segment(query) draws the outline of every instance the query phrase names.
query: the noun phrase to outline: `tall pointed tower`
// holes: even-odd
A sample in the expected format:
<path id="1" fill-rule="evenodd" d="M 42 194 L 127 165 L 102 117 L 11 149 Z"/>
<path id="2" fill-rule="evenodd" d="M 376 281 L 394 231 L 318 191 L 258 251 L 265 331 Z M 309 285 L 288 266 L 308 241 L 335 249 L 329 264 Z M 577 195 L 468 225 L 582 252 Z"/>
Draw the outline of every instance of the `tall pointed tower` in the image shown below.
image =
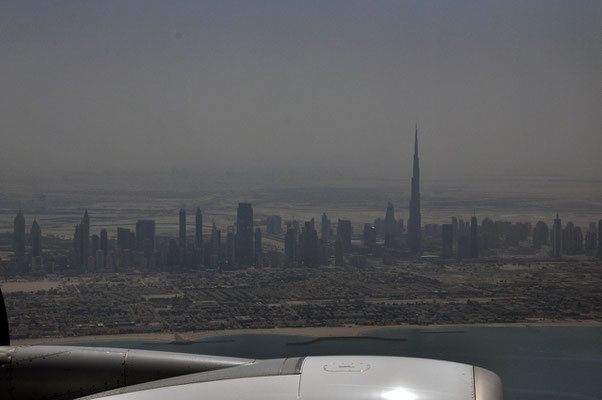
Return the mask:
<path id="1" fill-rule="evenodd" d="M 417 124 L 415 130 L 415 139 L 413 165 L 413 174 L 411 182 L 411 193 L 408 226 L 408 245 L 412 253 L 416 254 L 420 254 L 422 249 L 421 234 L 421 223 L 420 200 L 420 176 L 418 151 Z"/>

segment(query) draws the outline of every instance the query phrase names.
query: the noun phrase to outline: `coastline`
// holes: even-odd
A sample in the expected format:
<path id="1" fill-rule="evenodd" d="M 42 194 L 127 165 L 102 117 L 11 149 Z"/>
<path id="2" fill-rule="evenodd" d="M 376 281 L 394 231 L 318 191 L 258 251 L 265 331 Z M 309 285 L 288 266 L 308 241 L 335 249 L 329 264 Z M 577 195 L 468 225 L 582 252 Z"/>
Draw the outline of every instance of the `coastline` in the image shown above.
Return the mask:
<path id="1" fill-rule="evenodd" d="M 544 321 L 509 323 L 447 324 L 423 325 L 412 325 L 408 324 L 381 326 L 374 326 L 352 325 L 337 327 L 272 328 L 254 329 L 236 329 L 201 331 L 177 332 L 180 337 L 185 340 L 192 340 L 233 335 L 256 334 L 271 334 L 305 336 L 321 338 L 334 337 L 347 337 L 360 336 L 385 330 L 402 329 L 429 329 L 489 327 L 538 327 L 543 326 L 574 327 L 602 327 L 602 321 L 589 320 L 573 321 Z M 16 339 L 12 341 L 11 345 L 47 345 L 54 344 L 123 341 L 136 341 L 171 342 L 175 340 L 174 333 L 134 333 L 132 334 L 102 335 L 73 337 Z"/>

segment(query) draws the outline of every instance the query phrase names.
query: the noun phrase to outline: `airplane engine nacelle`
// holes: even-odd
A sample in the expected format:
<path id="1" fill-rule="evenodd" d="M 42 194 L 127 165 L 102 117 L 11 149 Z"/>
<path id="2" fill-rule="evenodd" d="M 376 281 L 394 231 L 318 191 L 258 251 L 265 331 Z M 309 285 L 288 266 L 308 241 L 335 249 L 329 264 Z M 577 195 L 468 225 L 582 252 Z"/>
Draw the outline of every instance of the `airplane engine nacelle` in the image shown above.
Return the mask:
<path id="1" fill-rule="evenodd" d="M 157 351 L 75 346 L 0 346 L 0 398 L 25 400 L 42 399 L 71 399 L 116 388 L 175 376 L 207 371 L 235 366 L 254 361 L 245 359 Z"/>
<path id="2" fill-rule="evenodd" d="M 154 400 L 172 398 L 184 400 L 222 400 L 235 398 L 249 400 L 399 400 L 503 400 L 501 381 L 498 376 L 487 370 L 469 365 L 450 362 L 415 358 L 367 356 L 329 356 L 257 361 L 253 363 L 227 369 L 166 379 L 89 396 L 85 400 L 99 399 L 108 400 Z"/>

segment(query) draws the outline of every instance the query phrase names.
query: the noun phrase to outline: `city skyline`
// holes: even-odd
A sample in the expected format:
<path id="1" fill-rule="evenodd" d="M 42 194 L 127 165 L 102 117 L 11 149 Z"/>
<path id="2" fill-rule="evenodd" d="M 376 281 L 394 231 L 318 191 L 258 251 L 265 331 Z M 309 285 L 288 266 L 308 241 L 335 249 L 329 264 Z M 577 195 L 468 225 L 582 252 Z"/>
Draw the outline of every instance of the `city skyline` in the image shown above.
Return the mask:
<path id="1" fill-rule="evenodd" d="M 330 216 L 362 222 L 378 217 L 388 202 L 407 216 L 411 192 L 411 161 L 400 158 L 396 178 L 363 172 L 358 174 L 338 171 L 322 175 L 306 175 L 302 172 L 273 170 L 260 173 L 244 171 L 230 172 L 202 177 L 181 173 L 126 177 L 104 176 L 101 181 L 97 175 L 65 176 L 63 180 L 50 176 L 24 183 L 8 180 L 4 187 L 4 196 L 0 201 L 0 232 L 12 229 L 14 214 L 19 207 L 43 225 L 46 232 L 61 236 L 70 235 L 74 224 L 78 223 L 85 208 L 102 218 L 92 222 L 94 228 L 110 228 L 122 223 L 133 228 L 138 219 L 156 219 L 157 232 L 169 232 L 177 228 L 177 220 L 170 219 L 169 215 L 184 206 L 192 213 L 197 206 L 206 211 L 204 227 L 210 227 L 213 220 L 225 225 L 231 223 L 235 217 L 231 210 L 236 207 L 237 198 L 253 203 L 259 216 L 271 215 L 274 206 L 282 209 L 281 217 L 311 219 L 326 211 Z M 600 183 L 586 179 L 505 177 L 496 179 L 465 176 L 441 179 L 427 174 L 421 177 L 421 208 L 427 211 L 422 217 L 423 223 L 440 223 L 452 215 L 470 215 L 475 208 L 478 215 L 513 221 L 537 222 L 558 211 L 583 227 L 602 212 Z M 298 191 L 313 202 L 312 207 L 302 206 L 297 210 L 290 207 L 297 203 L 294 197 Z M 115 213 L 116 208 L 130 211 Z M 167 187 L 170 192 L 168 196 L 164 194 Z M 434 162 L 427 157 L 427 163 Z"/>
<path id="2" fill-rule="evenodd" d="M 422 231 L 420 197 L 420 169 L 418 149 L 418 125 L 416 122 L 414 134 L 414 146 L 408 219 L 407 246 L 413 254 L 420 255 L 422 251 Z M 236 220 L 236 248 L 237 258 L 241 260 L 243 264 L 251 265 L 254 251 L 253 226 L 254 222 L 252 204 L 243 202 L 238 204 Z M 382 230 L 385 247 L 393 247 L 401 245 L 398 241 L 404 231 L 404 218 L 396 220 L 393 203 L 388 201 L 384 220 L 376 219 L 374 228 L 364 222 L 364 237 L 369 230 L 373 229 L 375 233 Z M 86 258 L 90 225 L 87 208 L 85 208 L 82 223 L 75 226 L 74 241 L 77 253 L 81 254 L 80 259 Z M 182 206 L 179 210 L 178 227 L 178 247 L 185 252 L 188 242 L 188 235 L 186 213 L 186 207 Z M 342 239 L 345 250 L 349 250 L 351 246 L 352 221 L 339 219 L 337 226 L 337 240 Z M 147 245 L 141 245 L 138 241 L 146 241 L 147 233 L 144 238 L 140 240 L 140 232 L 149 232 L 149 228 L 139 228 L 151 224 L 152 248 L 154 251 L 155 220 L 137 220 L 136 225 L 137 248 L 147 248 Z M 194 236 L 193 246 L 202 250 L 203 220 L 201 208 L 197 206 L 195 215 Z M 470 254 L 474 256 L 478 253 L 476 231 L 477 227 L 476 210 L 473 210 L 470 232 Z M 20 203 L 19 210 L 14 222 L 14 235 L 17 239 L 20 236 L 24 237 L 24 221 Z M 328 243 L 329 237 L 330 221 L 324 211 L 321 220 L 321 239 Z M 317 233 L 314 228 L 314 217 L 310 222 L 305 222 L 304 235 L 310 235 L 314 231 L 317 241 Z M 216 234 L 221 234 L 217 229 L 214 221 L 211 225 L 213 243 Z M 77 244 L 82 229 L 86 232 L 84 237 L 85 245 Z M 282 218 L 278 215 L 266 217 L 266 225 L 270 224 L 269 217 L 277 217 L 281 225 Z M 295 231 L 299 233 L 299 222 L 293 218 L 291 223 L 296 224 Z M 261 231 L 258 227 L 254 234 L 261 242 Z M 180 260 L 181 266 L 186 266 L 185 260 Z M 378 225 L 379 220 L 384 224 L 384 228 Z M 106 243 L 106 230 L 102 229 L 105 236 Z M 15 254 L 24 252 L 19 249 Z M 287 221 L 288 230 L 291 222 Z M 281 228 L 273 229 L 281 232 Z M 228 229 L 234 226 L 229 224 Z M 557 212 L 555 223 L 558 219 Z M 553 253 L 558 253 L 554 248 Z"/>
<path id="3" fill-rule="evenodd" d="M 180 396 L 198 397 L 198 393 L 287 396 L 423 397 L 430 396 L 525 400 L 534 397 L 596 397 L 602 317 L 602 72 L 602 0 L 421 0 L 370 1 L 95 0 L 22 0 L 0 2 L 0 344 L 3 348 L 0 391 L 10 397 Z M 422 369 L 438 381 L 428 382 Z"/>
<path id="4" fill-rule="evenodd" d="M 344 250 L 349 252 L 351 245 L 351 234 L 354 224 L 364 226 L 364 241 L 368 232 L 374 231 L 383 241 L 385 248 L 401 246 L 401 237 L 404 233 L 404 218 L 396 219 L 393 203 L 388 201 L 384 219 L 377 218 L 372 226 L 364 221 L 338 220 L 336 239 L 341 239 Z M 422 233 L 420 191 L 420 169 L 418 149 L 418 127 L 415 123 L 414 146 L 410 192 L 410 198 L 407 216 L 407 235 L 404 243 L 412 254 L 418 255 L 422 254 Z M 254 261 L 254 235 L 261 241 L 261 231 L 259 227 L 253 232 L 254 217 L 251 203 L 238 203 L 238 209 L 235 221 L 227 225 L 228 231 L 236 227 L 236 247 L 233 251 L 244 265 L 251 265 Z M 187 225 L 186 206 L 179 207 L 177 246 L 185 252 L 189 243 L 202 251 L 204 244 L 202 238 L 204 228 L 211 227 L 211 246 L 215 246 L 214 241 L 217 233 L 219 249 L 221 232 L 214 223 L 203 225 L 203 215 L 200 207 L 196 205 L 195 224 Z M 90 238 L 98 240 L 98 235 L 90 235 L 90 223 L 87 206 L 81 223 L 75 226 L 74 240 L 76 264 L 86 259 L 89 253 Z M 156 220 L 140 219 L 135 223 L 136 229 L 136 248 L 145 248 L 144 253 L 149 253 L 149 246 L 140 244 L 150 239 L 150 252 L 154 251 Z M 476 209 L 473 209 L 470 225 L 470 235 L 466 237 L 465 250 L 458 250 L 473 257 L 478 257 Z M 557 231 L 560 222 L 557 211 L 552 232 L 552 255 L 557 258 L 562 252 Z M 14 220 L 14 238 L 25 237 L 25 223 L 20 201 L 19 210 Z M 324 211 L 321 220 L 321 239 L 329 242 L 330 221 Z M 314 218 L 309 222 L 305 222 L 304 235 L 311 235 L 312 230 L 318 238 L 314 226 Z M 293 218 L 287 221 L 287 228 L 290 223 L 297 224 L 295 228 L 295 242 L 301 233 L 299 220 L 295 220 L 293 212 Z M 133 234 L 120 223 L 115 237 L 111 237 L 121 243 L 119 230 L 127 231 L 124 235 Z M 280 215 L 265 215 L 266 226 L 269 232 L 270 218 L 277 217 L 281 225 L 282 219 Z M 104 256 L 106 256 L 107 229 L 100 230 L 104 245 Z M 426 225 L 447 228 L 444 220 Z M 15 250 L 15 255 L 23 254 L 23 240 L 19 240 L 19 250 Z M 533 234 L 534 247 L 538 247 L 537 238 L 538 233 L 534 229 Z M 457 218 L 453 215 L 454 231 L 454 238 L 457 234 Z M 577 227 L 582 242 L 587 239 Z M 183 267 L 188 264 L 182 258 L 179 263 Z M 448 244 L 444 236 L 442 244 L 444 249 Z M 189 233 L 194 228 L 191 244 Z M 141 237 L 140 232 L 151 232 L 150 237 L 147 233 Z M 33 223 L 39 229 L 36 216 Z M 455 237 L 454 247 L 459 246 Z M 287 234 L 285 229 L 285 243 L 287 243 Z M 151 226 L 150 230 L 140 226 Z M 226 246 L 232 245 L 227 239 Z M 536 224 L 546 224 L 540 220 Z M 591 230 L 593 222 L 588 222 Z M 485 220 L 490 220 L 486 214 Z M 568 223 L 572 228 L 573 222 Z M 124 240 L 131 242 L 129 238 Z M 13 248 L 17 248 L 13 242 Z M 234 259 L 233 255 L 230 262 Z"/>
<path id="5" fill-rule="evenodd" d="M 388 201 L 384 219 L 376 218 L 373 225 L 363 221 L 362 249 L 354 245 L 353 222 L 349 219 L 338 218 L 334 239 L 330 220 L 325 212 L 322 213 L 319 238 L 315 225 L 315 217 L 305 221 L 293 218 L 285 221 L 286 229 L 282 227 L 281 215 L 265 216 L 266 238 L 282 242 L 283 246 L 271 246 L 271 250 L 264 253 L 261 225 L 264 221 L 255 221 L 252 203 L 238 202 L 235 224 L 229 224 L 222 244 L 222 231 L 212 220 L 210 241 L 203 241 L 203 215 L 200 207 L 196 205 L 194 235 L 189 237 L 186 206 L 179 207 L 177 241 L 173 238 L 156 245 L 156 221 L 152 219 L 137 220 L 135 233 L 124 227 L 117 227 L 117 253 L 108 251 L 108 231 L 102 228 L 100 235 L 90 233 L 90 220 L 87 207 L 80 223 L 75 226 L 70 264 L 58 268 L 69 266 L 79 271 L 129 268 L 133 265 L 149 269 L 179 266 L 180 269 L 199 268 L 244 268 L 270 265 L 294 267 L 316 267 L 333 263 L 337 266 L 352 265 L 356 267 L 364 267 L 369 257 L 382 257 L 382 264 L 391 265 L 394 258 L 422 257 L 426 248 L 426 257 L 440 257 L 448 260 L 455 256 L 458 260 L 479 258 L 482 252 L 492 256 L 491 250 L 499 248 L 500 243 L 519 248 L 522 242 L 531 240 L 533 249 L 539 250 L 550 241 L 551 249 L 547 255 L 559 260 L 564 255 L 586 254 L 590 256 L 602 256 L 602 231 L 596 233 L 595 222 L 589 222 L 589 229 L 585 235 L 581 228 L 569 221 L 563 229 L 557 212 L 551 233 L 546 223 L 540 220 L 533 229 L 531 223 L 491 220 L 487 215 L 479 227 L 475 207 L 469 222 L 455 216 L 451 216 L 451 224 L 433 223 L 422 225 L 418 123 L 414 128 L 413 160 L 406 234 L 403 217 L 396 218 L 393 204 Z M 18 267 L 38 272 L 45 269 L 41 252 L 41 231 L 36 219 L 32 227 L 32 255 L 29 262 L 25 259 L 25 218 L 20 208 L 14 220 L 13 239 L 14 260 Z M 602 227 L 602 219 L 597 224 Z"/>
<path id="6" fill-rule="evenodd" d="M 589 229 L 585 230 L 569 221 L 563 226 L 558 212 L 551 228 L 544 221 L 538 221 L 534 227 L 529 223 L 501 221 L 494 221 L 487 217 L 483 218 L 480 226 L 476 215 L 472 215 L 469 222 L 453 216 L 450 223 L 428 224 L 421 230 L 418 251 L 410 230 L 405 234 L 402 217 L 397 221 L 391 203 L 387 206 L 384 218 L 375 220 L 373 224 L 363 223 L 363 234 L 353 234 L 352 221 L 339 219 L 336 225 L 336 241 L 324 229 L 331 229 L 331 223 L 326 214 L 322 213 L 319 241 L 314 219 L 310 221 L 285 220 L 286 230 L 281 229 L 282 220 L 279 215 L 268 216 L 264 221 L 257 221 L 259 226 L 253 231 L 254 222 L 252 204 L 239 202 L 237 224 L 227 226 L 226 242 L 222 244 L 221 233 L 213 222 L 209 241 L 198 241 L 199 223 L 202 219 L 202 212 L 197 208 L 193 236 L 186 229 L 186 211 L 182 207 L 178 214 L 179 226 L 177 238 L 163 235 L 161 247 L 156 246 L 155 220 L 137 220 L 135 233 L 126 228 L 117 227 L 117 237 L 111 236 L 114 247 L 109 254 L 109 238 L 107 230 L 102 228 L 98 235 L 90 231 L 90 218 L 86 209 L 80 223 L 75 226 L 70 267 L 81 272 L 88 270 L 104 270 L 111 257 L 115 257 L 115 251 L 136 251 L 144 258 L 143 267 L 154 269 L 157 265 L 151 260 L 160 257 L 163 266 L 176 265 L 183 269 L 260 266 L 264 263 L 263 233 L 269 233 L 271 241 L 279 237 L 283 245 L 282 254 L 284 266 L 315 267 L 334 261 L 334 265 L 345 266 L 344 255 L 350 255 L 353 266 L 364 266 L 365 255 L 357 256 L 359 236 L 365 249 L 383 251 L 401 249 L 408 252 L 405 257 L 422 255 L 423 231 L 429 246 L 426 257 L 436 256 L 446 259 L 478 259 L 482 249 L 491 256 L 490 250 L 498 248 L 500 240 L 511 246 L 521 247 L 526 240 L 536 250 L 549 245 L 548 258 L 559 259 L 564 255 L 586 255 L 602 259 L 602 219 L 589 223 Z M 20 209 L 15 217 L 12 239 L 13 261 L 22 266 L 30 264 L 31 271 L 43 270 L 42 229 L 34 217 L 29 238 L 25 234 L 26 218 Z M 278 217 L 277 225 L 269 220 Z M 279 248 L 270 245 L 271 252 Z M 335 258 L 329 261 L 328 252 Z M 130 261 L 122 261 L 126 267 Z"/>

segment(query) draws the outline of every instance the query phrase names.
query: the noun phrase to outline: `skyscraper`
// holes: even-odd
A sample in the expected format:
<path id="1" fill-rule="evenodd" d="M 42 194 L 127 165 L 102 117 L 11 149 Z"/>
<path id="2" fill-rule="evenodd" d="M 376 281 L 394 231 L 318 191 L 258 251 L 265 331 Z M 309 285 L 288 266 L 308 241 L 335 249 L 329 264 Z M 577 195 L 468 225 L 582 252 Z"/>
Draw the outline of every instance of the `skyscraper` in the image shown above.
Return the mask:
<path id="1" fill-rule="evenodd" d="M 203 237 L 203 220 L 202 213 L 199 207 L 197 207 L 195 217 L 195 226 L 194 247 L 192 251 L 192 264 L 196 267 L 200 267 L 204 264 L 204 260 L 203 252 L 204 254 Z"/>
<path id="2" fill-rule="evenodd" d="M 81 229 L 81 244 L 82 260 L 85 266 L 87 264 L 88 258 L 90 255 L 90 221 L 87 209 L 86 209 L 83 218 L 82 216 Z"/>
<path id="3" fill-rule="evenodd" d="M 108 235 L 106 229 L 101 229 L 99 239 L 99 249 L 95 255 L 96 261 L 96 265 L 97 269 L 105 269 L 107 266 L 108 242 Z"/>
<path id="4" fill-rule="evenodd" d="M 453 224 L 442 224 L 442 258 L 450 258 L 453 254 Z"/>
<path id="5" fill-rule="evenodd" d="M 478 256 L 478 226 L 477 219 L 476 215 L 471 217 L 470 236 L 470 254 L 471 258 L 477 258 Z"/>
<path id="6" fill-rule="evenodd" d="M 239 203 L 237 211 L 237 228 L 235 244 L 236 248 L 236 252 L 235 257 L 238 264 L 246 266 L 252 265 L 254 261 L 253 252 L 253 211 L 250 203 Z"/>
<path id="7" fill-rule="evenodd" d="M 577 253 L 577 250 L 575 244 L 576 240 L 576 228 L 570 220 L 562 231 L 562 253 L 569 255 L 573 255 Z"/>
<path id="8" fill-rule="evenodd" d="M 457 217 L 453 216 L 451 222 L 452 226 L 453 244 L 453 250 L 457 251 L 458 245 L 459 228 L 458 221 Z"/>
<path id="9" fill-rule="evenodd" d="M 41 229 L 37 221 L 34 218 L 33 224 L 32 224 L 30 233 L 31 235 L 32 253 L 32 257 L 37 257 L 41 256 Z"/>
<path id="10" fill-rule="evenodd" d="M 212 225 L 212 229 L 210 245 L 209 264 L 210 267 L 215 268 L 220 265 L 221 243 L 221 231 L 217 229 L 215 222 Z"/>
<path id="11" fill-rule="evenodd" d="M 40 271 L 43 267 L 42 255 L 41 248 L 41 239 L 42 241 L 41 233 L 41 229 L 39 225 L 35 219 L 34 220 L 30 232 L 32 250 L 31 255 L 31 271 Z"/>
<path id="12" fill-rule="evenodd" d="M 320 262 L 320 257 L 318 237 L 315 227 L 314 218 L 313 220 L 305 222 L 303 227 L 299 236 L 299 249 L 298 260 L 300 265 L 312 267 L 319 266 Z"/>
<path id="13" fill-rule="evenodd" d="M 408 223 L 408 245 L 412 253 L 416 254 L 420 254 L 422 249 L 421 234 L 421 223 L 420 200 L 420 186 L 419 181 L 420 179 L 419 166 L 417 132 L 417 127 L 416 125 L 415 134 L 415 139 L 413 165 L 413 174 L 411 182 L 411 188 L 410 209 Z"/>
<path id="14" fill-rule="evenodd" d="M 75 228 L 74 241 L 74 262 L 76 266 L 83 267 L 87 266 L 90 253 L 89 251 L 90 241 L 90 222 L 87 209 L 86 209 L 81 221 Z"/>
<path id="15" fill-rule="evenodd" d="M 102 229 L 100 232 L 100 249 L 102 250 L 104 257 L 106 257 L 108 252 L 108 234 L 106 229 Z"/>
<path id="16" fill-rule="evenodd" d="M 339 219 L 337 225 L 337 237 L 341 239 L 344 251 L 349 252 L 351 249 L 352 225 L 350 220 L 343 220 Z"/>
<path id="17" fill-rule="evenodd" d="M 338 266 L 343 266 L 344 264 L 344 247 L 342 238 L 338 235 L 335 241 L 335 265 Z"/>
<path id="18" fill-rule="evenodd" d="M 585 251 L 587 255 L 592 256 L 596 256 L 597 246 L 597 240 L 596 225 L 594 221 L 589 224 L 589 228 L 586 233 L 585 240 Z"/>
<path id="19" fill-rule="evenodd" d="M 562 253 L 562 228 L 561 221 L 559 217 L 558 212 L 554 221 L 552 233 L 553 237 L 552 238 L 553 244 L 552 242 L 553 247 L 552 254 L 554 258 L 560 258 Z"/>
<path id="20" fill-rule="evenodd" d="M 385 220 L 384 235 L 385 247 L 393 247 L 395 240 L 397 225 L 394 214 L 394 207 L 392 203 L 388 202 L 386 211 Z"/>
<path id="21" fill-rule="evenodd" d="M 262 236 L 261 229 L 256 227 L 254 235 L 254 249 L 255 265 L 257 266 L 261 266 L 263 262 Z"/>
<path id="22" fill-rule="evenodd" d="M 90 238 L 90 254 L 92 257 L 96 257 L 96 253 L 100 248 L 100 239 L 98 235 L 96 234 L 92 234 Z"/>
<path id="23" fill-rule="evenodd" d="M 470 258 L 471 257 L 470 246 L 470 239 L 469 235 L 465 234 L 461 234 L 459 238 L 458 239 L 458 246 L 456 254 L 457 258 L 460 259 Z"/>
<path id="24" fill-rule="evenodd" d="M 127 228 L 117 227 L 117 247 L 121 250 L 129 249 L 130 250 L 132 249 L 135 241 L 135 235 Z"/>
<path id="25" fill-rule="evenodd" d="M 197 208 L 196 212 L 195 221 L 195 247 L 198 249 L 202 249 L 202 214 L 200 208 Z"/>
<path id="26" fill-rule="evenodd" d="M 136 223 L 136 250 L 143 252 L 148 258 L 154 253 L 155 247 L 155 220 L 138 220 Z"/>
<path id="27" fill-rule="evenodd" d="M 186 248 L 186 212 L 184 208 L 181 208 L 179 212 L 179 239 L 178 244 L 181 250 Z"/>
<path id="28" fill-rule="evenodd" d="M 25 253 L 25 218 L 20 208 L 17 214 L 14 219 L 13 240 L 13 250 L 16 257 L 20 258 L 24 257 Z"/>
<path id="29" fill-rule="evenodd" d="M 226 259 L 227 265 L 231 268 L 235 265 L 235 236 L 234 229 L 231 225 L 227 228 L 226 243 Z"/>
<path id="30" fill-rule="evenodd" d="M 482 220 L 481 227 L 482 238 L 483 238 L 481 245 L 483 249 L 490 249 L 499 247 L 500 236 L 499 233 L 500 226 L 499 222 L 495 222 L 488 217 L 487 217 Z"/>
<path id="31" fill-rule="evenodd" d="M 376 231 L 375 227 L 369 224 L 364 224 L 363 241 L 365 246 L 372 248 L 376 246 Z"/>
<path id="32" fill-rule="evenodd" d="M 538 221 L 535 226 L 533 230 L 533 246 L 537 249 L 541 248 L 542 245 L 547 245 L 548 241 L 549 233 L 549 229 L 547 224 L 542 221 Z"/>
<path id="33" fill-rule="evenodd" d="M 97 270 L 104 268 L 104 261 L 102 258 L 101 254 L 99 259 L 98 255 L 103 252 L 100 250 L 100 237 L 96 234 L 92 234 L 90 237 L 90 259 L 89 266 Z"/>
<path id="34" fill-rule="evenodd" d="M 321 217 L 321 239 L 322 239 L 324 243 L 328 243 L 330 235 L 331 229 L 331 223 L 326 214 L 324 212 Z"/>
<path id="35" fill-rule="evenodd" d="M 76 267 L 80 267 L 82 265 L 81 256 L 80 243 L 81 245 L 81 228 L 80 224 L 76 224 L 74 229 L 73 244 L 73 263 Z"/>
<path id="36" fill-rule="evenodd" d="M 94 259 L 95 268 L 98 270 L 104 269 L 106 265 L 105 264 L 105 257 L 103 252 L 100 248 L 96 251 L 95 256 L 95 261 Z"/>

